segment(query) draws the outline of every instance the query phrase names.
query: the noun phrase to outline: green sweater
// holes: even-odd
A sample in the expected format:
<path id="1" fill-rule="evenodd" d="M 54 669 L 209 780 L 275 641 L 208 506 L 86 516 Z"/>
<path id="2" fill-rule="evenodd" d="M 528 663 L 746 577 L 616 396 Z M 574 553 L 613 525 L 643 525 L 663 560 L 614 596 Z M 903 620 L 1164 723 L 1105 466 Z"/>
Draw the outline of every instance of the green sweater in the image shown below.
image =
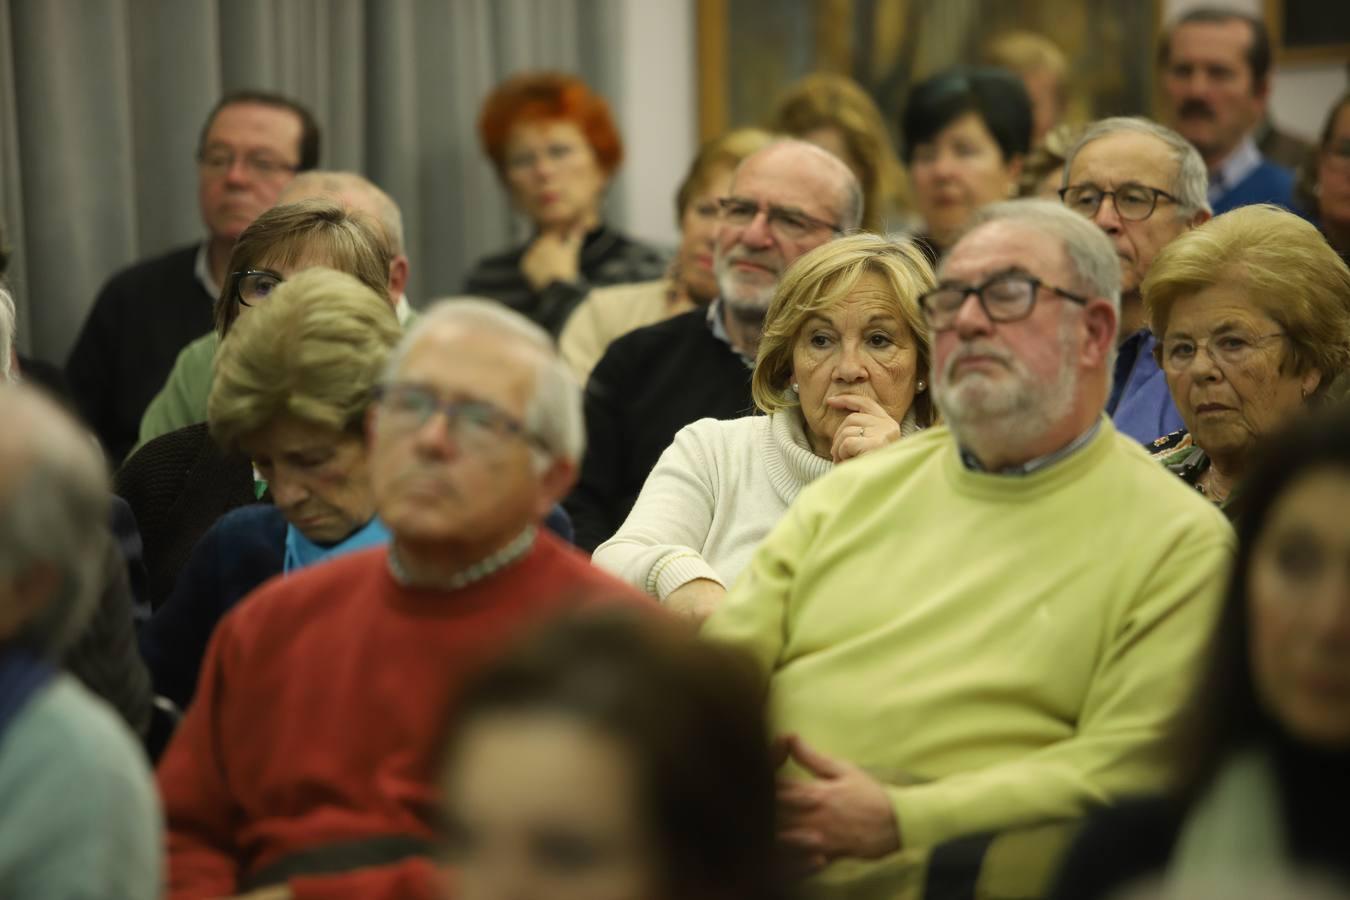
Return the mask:
<path id="1" fill-rule="evenodd" d="M 1089 445 L 1046 469 L 1021 477 L 970 472 L 961 464 L 951 432 L 938 427 L 836 469 L 804 490 L 704 629 L 706 634 L 744 647 L 769 674 L 775 728 L 864 767 L 889 787 L 903 845 L 902 852 L 878 863 L 845 862 L 829 867 L 819 879 L 819 897 L 896 896 L 925 849 L 953 838 L 1078 816 L 1091 804 L 1158 787 L 1168 771 L 1156 743 L 1184 697 L 1214 622 L 1234 536 L 1223 516 L 1105 421 Z"/>
<path id="2" fill-rule="evenodd" d="M 181 351 L 164 386 L 151 402 L 143 415 L 136 449 L 153 438 L 190 425 L 206 421 L 206 408 L 213 376 L 214 358 L 221 338 L 213 331 L 194 340 Z"/>

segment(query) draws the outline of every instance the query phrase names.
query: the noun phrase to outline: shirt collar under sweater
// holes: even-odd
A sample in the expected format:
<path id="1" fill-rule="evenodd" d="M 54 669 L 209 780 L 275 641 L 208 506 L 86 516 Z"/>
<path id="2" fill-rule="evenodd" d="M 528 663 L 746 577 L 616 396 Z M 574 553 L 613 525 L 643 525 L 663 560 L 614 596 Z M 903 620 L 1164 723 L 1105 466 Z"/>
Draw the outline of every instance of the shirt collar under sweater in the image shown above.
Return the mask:
<path id="1" fill-rule="evenodd" d="M 804 486 L 832 469 L 834 465 L 832 460 L 820 457 L 813 452 L 805 435 L 800 412 L 793 408 L 784 408 L 769 415 L 769 427 L 761 432 L 762 456 L 769 479 L 779 497 L 789 506 Z"/>
<path id="2" fill-rule="evenodd" d="M 1104 418 L 1098 418 L 1089 429 L 1062 448 L 1022 464 L 1001 468 L 991 474 L 1009 476 L 1026 476 L 1049 467 L 1073 454 L 1090 443 L 1100 429 Z M 988 472 L 972 452 L 964 448 L 960 448 L 960 458 L 965 468 L 977 472 Z"/>
<path id="3" fill-rule="evenodd" d="M 747 356 L 735 347 L 725 326 L 723 315 L 724 305 L 720 295 L 710 303 L 706 315 L 706 320 L 713 336 L 723 343 L 743 361 L 752 371 L 756 361 L 751 357 Z"/>

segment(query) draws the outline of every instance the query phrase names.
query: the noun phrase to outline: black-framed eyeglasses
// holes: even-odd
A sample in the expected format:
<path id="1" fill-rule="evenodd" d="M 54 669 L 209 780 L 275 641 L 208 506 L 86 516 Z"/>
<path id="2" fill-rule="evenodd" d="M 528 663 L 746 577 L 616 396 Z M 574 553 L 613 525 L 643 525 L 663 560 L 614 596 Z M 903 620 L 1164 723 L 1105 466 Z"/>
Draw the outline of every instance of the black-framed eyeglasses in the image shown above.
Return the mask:
<path id="1" fill-rule="evenodd" d="M 251 269 L 232 273 L 230 277 L 234 280 L 236 300 L 243 306 L 251 307 L 265 300 L 285 279 L 278 273 L 268 270 Z"/>
<path id="2" fill-rule="evenodd" d="M 993 322 L 1003 323 L 1018 321 L 1029 316 L 1034 306 L 1038 289 L 1042 288 L 1056 295 L 1081 305 L 1088 304 L 1089 298 L 1046 284 L 1037 277 L 1017 272 L 1009 272 L 995 275 L 978 286 L 942 285 L 921 295 L 920 302 L 929 325 L 935 331 L 944 331 L 952 328 L 959 312 L 969 295 L 975 295 L 986 315 Z"/>
<path id="3" fill-rule="evenodd" d="M 421 428 L 437 413 L 444 414 L 447 428 L 454 439 L 467 449 L 474 451 L 489 451 L 499 446 L 504 439 L 518 437 L 543 450 L 549 450 L 542 440 L 528 429 L 525 424 L 488 402 L 475 400 L 443 402 L 431 387 L 413 383 L 396 382 L 375 386 L 373 397 L 379 408 L 379 425 L 399 433 L 413 432 Z"/>
<path id="4" fill-rule="evenodd" d="M 838 225 L 793 209 L 787 209 L 774 205 L 762 205 L 754 201 L 735 197 L 722 197 L 718 201 L 721 220 L 735 227 L 745 227 L 750 225 L 761 211 L 765 212 L 769 229 L 780 239 L 794 240 L 802 238 L 817 230 L 828 230 L 837 235 L 843 233 L 843 229 Z"/>
<path id="5" fill-rule="evenodd" d="M 253 154 L 247 154 L 241 157 L 244 168 L 253 176 L 262 179 L 271 179 L 283 174 L 291 174 L 299 171 L 299 166 L 272 157 Z M 210 147 L 199 151 L 197 157 L 198 163 L 204 171 L 213 176 L 219 176 L 229 171 L 233 166 L 237 157 L 233 151 L 223 147 Z"/>
<path id="6" fill-rule="evenodd" d="M 1179 201 L 1174 196 L 1159 189 L 1136 183 L 1126 183 L 1111 191 L 1104 190 L 1092 184 L 1072 185 L 1058 191 L 1064 205 L 1088 218 L 1095 217 L 1105 197 L 1112 197 L 1118 216 L 1129 221 L 1144 221 L 1154 213 L 1159 198 L 1175 204 Z"/>

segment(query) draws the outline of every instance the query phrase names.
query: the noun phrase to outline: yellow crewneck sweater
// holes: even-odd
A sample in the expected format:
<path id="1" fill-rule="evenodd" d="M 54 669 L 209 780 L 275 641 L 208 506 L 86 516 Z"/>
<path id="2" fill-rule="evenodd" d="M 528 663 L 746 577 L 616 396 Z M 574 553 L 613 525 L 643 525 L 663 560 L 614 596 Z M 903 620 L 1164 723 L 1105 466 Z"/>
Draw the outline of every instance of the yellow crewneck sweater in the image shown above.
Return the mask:
<path id="1" fill-rule="evenodd" d="M 961 836 L 1079 816 L 1089 804 L 1159 787 L 1168 770 L 1156 744 L 1190 687 L 1193 674 L 1213 627 L 1234 538 L 1225 517 L 1104 420 L 1096 438 L 1069 457 L 1027 477 L 976 473 L 962 466 L 951 432 L 940 427 L 835 469 L 802 492 L 705 628 L 706 634 L 744 647 L 770 675 L 774 728 L 861 766 L 889 786 L 905 855 Z M 859 882 L 874 882 L 877 865 L 846 862 L 829 867 L 811 896 L 895 896 L 894 885 L 858 892 Z"/>

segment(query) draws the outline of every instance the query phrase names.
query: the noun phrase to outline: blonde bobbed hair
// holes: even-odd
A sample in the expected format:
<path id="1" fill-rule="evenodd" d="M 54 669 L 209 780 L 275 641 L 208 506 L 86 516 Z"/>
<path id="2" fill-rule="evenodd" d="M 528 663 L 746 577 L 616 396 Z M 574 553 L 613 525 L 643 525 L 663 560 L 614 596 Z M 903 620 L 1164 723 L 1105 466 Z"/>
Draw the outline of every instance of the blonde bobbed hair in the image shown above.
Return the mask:
<path id="1" fill-rule="evenodd" d="M 1269 203 L 1242 207 L 1218 216 L 1175 239 L 1158 254 L 1140 288 L 1152 331 L 1160 338 L 1154 353 L 1159 356 L 1174 304 L 1216 284 L 1238 287 L 1251 305 L 1278 324 L 1288 337 L 1289 350 L 1281 370 L 1301 375 L 1314 368 L 1321 372 L 1321 382 L 1312 395 L 1316 397 L 1350 366 L 1350 269 L 1313 225 L 1296 215 Z"/>
<path id="2" fill-rule="evenodd" d="M 865 232 L 833 240 L 804 254 L 789 267 L 782 278 L 768 310 L 752 380 L 752 395 L 757 407 L 766 413 L 800 406 L 798 396 L 790 390 L 794 348 L 802 328 L 813 314 L 832 308 L 848 297 L 866 274 L 876 275 L 887 285 L 897 318 L 913 332 L 918 356 L 916 370 L 920 377 L 929 371 L 931 357 L 930 334 L 920 306 L 920 295 L 936 286 L 936 278 L 925 254 L 909 240 L 898 241 Z M 915 423 L 924 428 L 935 420 L 930 392 L 917 392 L 912 407 Z"/>
<path id="3" fill-rule="evenodd" d="M 335 430 L 359 433 L 364 414 L 390 354 L 403 333 L 387 300 L 353 276 L 319 267 L 306 270 L 278 286 L 266 301 L 238 319 L 217 352 L 213 382 L 208 402 L 208 421 L 212 437 L 226 449 L 237 449 L 241 439 L 264 428 L 279 416 L 290 416 L 307 423 Z"/>

